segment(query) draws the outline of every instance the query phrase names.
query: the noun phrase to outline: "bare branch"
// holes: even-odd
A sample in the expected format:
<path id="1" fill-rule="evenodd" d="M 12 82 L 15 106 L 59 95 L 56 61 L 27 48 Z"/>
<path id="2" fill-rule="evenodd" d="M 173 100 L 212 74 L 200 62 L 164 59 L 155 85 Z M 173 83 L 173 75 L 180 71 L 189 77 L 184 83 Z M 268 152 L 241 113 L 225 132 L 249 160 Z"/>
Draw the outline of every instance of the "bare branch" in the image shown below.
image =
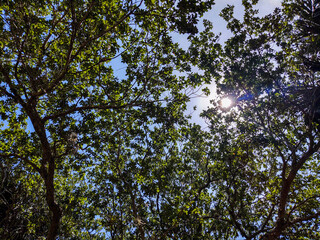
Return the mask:
<path id="1" fill-rule="evenodd" d="M 316 195 L 305 199 L 304 201 L 300 202 L 299 203 L 294 205 L 294 206 L 291 210 L 288 215 L 288 218 L 290 218 L 291 214 L 299 207 L 303 205 L 310 200 L 315 198 L 319 198 L 320 196 L 320 195 Z"/>
<path id="2" fill-rule="evenodd" d="M 299 218 L 295 219 L 291 222 L 288 224 L 291 225 L 296 224 L 297 223 L 311 220 L 319 217 L 320 216 L 320 212 L 319 212 L 315 213 L 315 214 L 304 217 Z"/>
<path id="3" fill-rule="evenodd" d="M 45 39 L 43 43 L 41 48 L 43 53 L 46 51 L 47 47 L 46 48 L 47 43 L 51 37 L 53 33 L 54 30 L 59 23 L 64 19 L 67 14 L 67 10 L 54 24 L 51 29 L 49 33 Z M 55 20 L 56 16 L 54 16 L 54 20 L 53 21 Z"/>

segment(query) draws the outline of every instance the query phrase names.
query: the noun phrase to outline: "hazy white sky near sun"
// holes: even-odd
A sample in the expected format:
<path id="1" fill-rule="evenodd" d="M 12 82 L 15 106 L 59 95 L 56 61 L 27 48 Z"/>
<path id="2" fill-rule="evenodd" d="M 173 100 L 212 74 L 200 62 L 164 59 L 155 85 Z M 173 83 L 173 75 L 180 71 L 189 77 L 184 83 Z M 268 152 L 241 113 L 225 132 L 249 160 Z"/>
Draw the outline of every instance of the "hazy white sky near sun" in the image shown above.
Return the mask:
<path id="1" fill-rule="evenodd" d="M 213 30 L 216 34 L 221 32 L 220 43 L 222 43 L 230 37 L 231 35 L 228 29 L 226 29 L 226 23 L 219 15 L 222 9 L 228 5 L 234 5 L 235 17 L 241 19 L 243 15 L 244 11 L 241 0 L 216 0 L 215 4 L 211 10 L 205 14 L 203 18 L 210 20 L 213 24 Z M 215 87 L 212 83 L 209 87 L 211 91 L 211 95 L 208 97 L 198 97 L 192 98 L 188 105 L 188 109 L 186 115 L 192 113 L 192 122 L 195 122 L 201 125 L 205 128 L 207 126 L 204 121 L 204 120 L 199 117 L 200 113 L 209 106 L 210 100 L 214 97 L 215 93 Z M 254 7 L 259 10 L 259 15 L 263 16 L 273 12 L 276 7 L 281 7 L 281 0 L 260 0 L 258 4 Z M 174 37 L 183 47 L 187 47 L 188 45 L 187 41 L 184 36 L 175 36 Z M 194 111 L 193 108 L 196 104 L 198 110 Z M 201 94 L 201 91 L 198 92 Z"/>

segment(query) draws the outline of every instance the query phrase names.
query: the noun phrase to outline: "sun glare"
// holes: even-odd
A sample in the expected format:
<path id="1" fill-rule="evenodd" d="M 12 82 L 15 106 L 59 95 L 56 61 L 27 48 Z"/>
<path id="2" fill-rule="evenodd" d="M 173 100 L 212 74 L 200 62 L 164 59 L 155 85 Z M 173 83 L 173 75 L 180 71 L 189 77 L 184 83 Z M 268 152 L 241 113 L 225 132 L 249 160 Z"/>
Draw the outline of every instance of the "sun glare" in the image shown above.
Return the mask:
<path id="1" fill-rule="evenodd" d="M 220 103 L 221 107 L 227 109 L 225 108 L 229 108 L 232 104 L 233 103 L 231 99 L 226 97 L 226 98 L 221 99 Z"/>

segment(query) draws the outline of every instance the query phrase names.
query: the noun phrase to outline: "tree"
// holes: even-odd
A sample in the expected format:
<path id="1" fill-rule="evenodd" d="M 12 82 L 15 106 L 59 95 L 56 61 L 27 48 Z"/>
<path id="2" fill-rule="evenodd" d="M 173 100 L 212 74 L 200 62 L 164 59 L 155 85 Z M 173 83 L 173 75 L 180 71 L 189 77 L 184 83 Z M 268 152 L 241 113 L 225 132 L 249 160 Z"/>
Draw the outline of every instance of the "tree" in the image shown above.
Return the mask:
<path id="1" fill-rule="evenodd" d="M 79 0 L 63 1 L 15 1 L 7 0 L 0 3 L 0 106 L 1 128 L 0 155 L 2 172 L 11 174 L 2 174 L 2 193 L 13 192 L 10 196 L 1 198 L 2 216 L 12 219 L 1 227 L 2 238 L 17 239 L 17 235 L 7 235 L 20 224 L 26 227 L 18 233 L 20 239 L 44 239 L 70 239 L 141 238 L 172 234 L 175 220 L 170 217 L 170 204 L 166 204 L 165 197 L 174 198 L 175 183 L 171 181 L 179 158 L 177 142 L 182 132 L 179 126 L 187 122 L 183 114 L 189 96 L 185 93 L 187 88 L 199 86 L 207 80 L 206 76 L 187 77 L 191 72 L 190 54 L 173 42 L 170 33 L 174 31 L 187 34 L 191 40 L 197 32 L 196 24 L 205 11 L 211 8 L 213 1 L 159 1 L 155 0 L 127 1 L 85 1 Z M 17 205 L 16 213 L 7 210 L 13 205 Z"/>
<path id="2" fill-rule="evenodd" d="M 1 1 L 0 107 L 1 127 L 0 156 L 1 178 L 0 193 L 1 237 L 8 239 L 158 239 L 233 239 L 241 237 L 247 239 L 319 239 L 320 227 L 319 151 L 320 147 L 319 106 L 319 2 L 310 0 L 284 0 L 282 8 L 264 17 L 258 17 L 254 6 L 257 1 L 244 0 L 245 13 L 242 21 L 234 18 L 232 6 L 228 6 L 221 13 L 233 35 L 223 46 L 218 43 L 218 36 L 211 31 L 214 24 L 204 20 L 204 31 L 199 33 L 196 25 L 199 19 L 212 5 L 213 1 L 79 1 L 27 1 Z M 213 78 L 216 82 L 219 98 L 227 96 L 233 99 L 233 105 L 227 109 L 220 107 L 218 98 L 202 115 L 209 122 L 209 131 L 203 131 L 200 126 L 189 124 L 184 112 L 189 97 L 187 90 L 210 82 Z M 174 43 L 170 35 L 173 31 L 186 34 L 190 44 L 189 50 L 184 50 Z M 194 65 L 203 71 L 191 71 Z"/>
<path id="3" fill-rule="evenodd" d="M 229 96 L 235 102 L 230 109 L 222 109 L 219 105 L 219 101 L 213 101 L 213 106 L 202 114 L 208 120 L 211 133 L 210 142 L 210 150 L 207 150 L 208 168 L 212 177 L 208 179 L 207 192 L 212 191 L 209 197 L 212 208 L 204 215 L 203 219 L 212 219 L 212 223 L 215 227 L 211 234 L 218 239 L 227 239 L 239 237 L 246 239 L 318 239 L 320 232 L 319 218 L 320 214 L 319 200 L 320 196 L 319 179 L 319 157 L 320 141 L 319 124 L 316 118 L 316 112 L 319 108 L 319 68 L 319 17 L 316 13 L 318 8 L 317 2 L 308 0 L 284 1 L 282 9 L 276 9 L 273 14 L 262 17 L 257 17 L 257 11 L 253 7 L 257 1 L 244 1 L 245 13 L 242 21 L 233 17 L 233 6 L 228 6 L 221 13 L 233 35 L 218 55 L 221 66 L 219 75 L 215 77 L 220 97 Z"/>

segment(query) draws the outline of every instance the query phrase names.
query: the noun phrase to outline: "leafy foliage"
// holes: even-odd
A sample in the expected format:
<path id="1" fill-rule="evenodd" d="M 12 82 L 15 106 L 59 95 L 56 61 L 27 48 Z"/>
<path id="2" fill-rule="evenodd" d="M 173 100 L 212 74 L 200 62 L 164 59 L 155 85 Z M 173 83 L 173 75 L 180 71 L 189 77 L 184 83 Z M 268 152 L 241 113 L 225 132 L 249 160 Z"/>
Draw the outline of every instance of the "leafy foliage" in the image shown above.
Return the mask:
<path id="1" fill-rule="evenodd" d="M 209 188 L 215 193 L 211 200 L 215 205 L 213 217 L 218 227 L 225 223 L 228 227 L 217 229 L 220 235 L 216 238 L 235 238 L 240 236 L 246 239 L 319 239 L 319 218 L 320 214 L 319 203 L 319 151 L 320 145 L 318 121 L 315 116 L 319 108 L 318 93 L 319 70 L 319 16 L 315 16 L 316 6 L 315 1 L 284 1 L 282 10 L 276 9 L 273 14 L 258 18 L 253 1 L 242 1 L 246 11 L 242 22 L 234 18 L 232 5 L 220 12 L 234 35 L 226 43 L 218 58 L 221 64 L 220 74 L 221 78 L 216 78 L 219 94 L 230 96 L 235 100 L 234 107 L 227 111 L 220 108 L 217 101 L 213 101 L 214 106 L 203 113 L 204 117 L 208 119 L 213 141 L 208 156 L 213 169 L 212 175 L 216 176 Z"/>
<path id="2" fill-rule="evenodd" d="M 2 122 L 0 148 L 1 170 L 9 174 L 2 174 L 1 197 L 1 214 L 6 222 L 1 229 L 1 238 L 12 239 L 57 238 L 68 239 L 141 238 L 171 234 L 172 221 L 176 221 L 170 210 L 169 200 L 165 200 L 168 191 L 174 197 L 175 182 L 170 183 L 179 163 L 177 142 L 181 135 L 179 126 L 187 123 L 183 114 L 189 96 L 185 93 L 188 88 L 198 87 L 204 81 L 200 75 L 197 82 L 185 76 L 191 73 L 190 54 L 172 41 L 171 32 L 186 33 L 191 37 L 198 31 L 196 25 L 198 20 L 212 5 L 214 1 L 95 1 L 74 0 L 70 1 L 7 1 L 0 3 L 0 27 L 1 31 L 0 56 L 0 114 Z"/>
<path id="3" fill-rule="evenodd" d="M 0 4 L 0 109 L 1 125 L 0 158 L 1 176 L 0 195 L 1 237 L 7 239 L 266 239 L 319 239 L 320 198 L 319 179 L 320 120 L 319 93 L 319 2 L 308 0 L 284 0 L 282 8 L 260 18 L 254 6 L 258 1 L 243 0 L 244 16 L 241 21 L 233 16 L 233 6 L 229 6 L 220 12 L 233 36 L 223 45 L 218 44 L 219 36 L 211 32 L 214 24 L 204 20 L 204 32 L 198 32 L 197 25 L 199 19 L 212 5 L 214 1 L 161 1 L 155 0 L 135 1 L 6 1 Z M 189 123 L 184 113 L 190 89 L 216 81 L 218 97 L 212 101 L 212 106 L 201 114 L 208 123 L 209 131 L 203 131 L 199 125 Z M 186 34 L 191 46 L 185 51 L 172 41 L 171 32 Z M 219 102 L 226 95 L 235 101 L 229 109 L 221 109 Z"/>

